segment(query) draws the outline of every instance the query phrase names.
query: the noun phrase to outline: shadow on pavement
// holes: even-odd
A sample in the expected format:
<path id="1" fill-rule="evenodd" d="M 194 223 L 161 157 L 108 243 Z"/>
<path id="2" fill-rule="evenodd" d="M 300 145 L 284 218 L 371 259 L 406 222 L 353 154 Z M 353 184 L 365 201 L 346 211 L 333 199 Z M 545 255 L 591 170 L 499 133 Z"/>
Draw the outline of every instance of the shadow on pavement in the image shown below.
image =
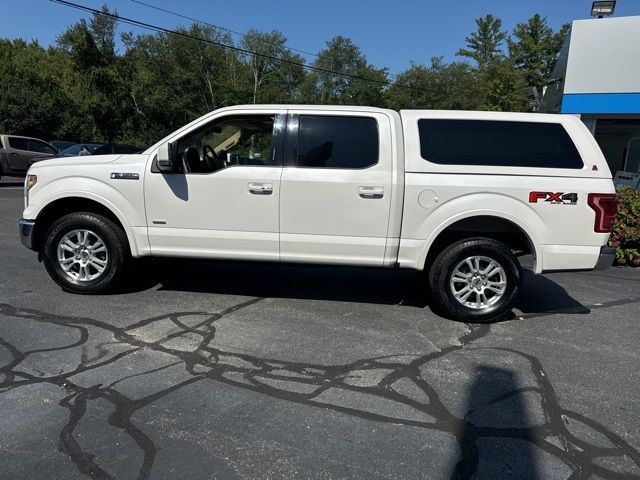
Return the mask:
<path id="1" fill-rule="evenodd" d="M 524 269 L 524 288 L 520 299 L 515 306 L 529 318 L 554 313 L 579 314 L 588 314 L 592 311 L 587 307 L 570 296 L 570 294 L 561 286 L 544 275 L 534 275 L 531 271 Z"/>
<path id="2" fill-rule="evenodd" d="M 159 290 L 166 290 L 236 295 L 259 297 L 308 299 L 371 303 L 408 305 L 423 308 L 429 303 L 423 275 L 419 272 L 407 270 L 390 270 L 371 268 L 295 265 L 280 265 L 269 263 L 215 261 L 211 260 L 154 259 L 141 261 L 132 269 L 135 273 L 124 288 L 126 292 L 142 291 L 159 284 Z"/>
<path id="3" fill-rule="evenodd" d="M 262 297 L 309 299 L 414 306 L 422 309 L 430 304 L 423 272 L 408 270 L 304 265 L 202 260 L 169 259 L 137 260 L 133 276 L 121 293 L 128 293 L 145 290 L 158 285 L 160 290 L 182 291 Z M 590 310 L 570 296 L 564 288 L 545 276 L 535 275 L 525 269 L 524 288 L 522 296 L 516 307 L 529 317 L 558 312 L 581 314 L 588 314 Z"/>
<path id="4" fill-rule="evenodd" d="M 485 366 L 478 366 L 467 397 L 467 406 L 461 431 L 457 435 L 461 450 L 462 457 L 455 465 L 451 479 L 488 478 L 515 478 L 533 480 L 540 478 L 533 448 L 536 439 L 531 433 L 532 425 L 528 415 L 525 394 L 527 390 L 519 388 L 514 380 L 516 376 L 515 372 L 500 368 Z"/>
<path id="5" fill-rule="evenodd" d="M 24 183 L 23 181 L 6 181 L 4 182 L 0 182 L 0 189 L 7 187 L 23 187 Z"/>

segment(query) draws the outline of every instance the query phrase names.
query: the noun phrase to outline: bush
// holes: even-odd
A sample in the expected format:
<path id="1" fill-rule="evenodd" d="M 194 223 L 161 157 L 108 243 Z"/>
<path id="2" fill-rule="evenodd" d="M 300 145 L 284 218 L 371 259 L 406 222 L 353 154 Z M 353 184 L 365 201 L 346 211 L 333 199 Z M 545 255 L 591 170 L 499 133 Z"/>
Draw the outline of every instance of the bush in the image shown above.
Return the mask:
<path id="1" fill-rule="evenodd" d="M 623 265 L 640 266 L 640 192 L 628 187 L 624 187 L 617 190 L 617 201 L 618 209 L 616 219 L 612 228 L 609 246 L 616 248 L 616 264 Z"/>

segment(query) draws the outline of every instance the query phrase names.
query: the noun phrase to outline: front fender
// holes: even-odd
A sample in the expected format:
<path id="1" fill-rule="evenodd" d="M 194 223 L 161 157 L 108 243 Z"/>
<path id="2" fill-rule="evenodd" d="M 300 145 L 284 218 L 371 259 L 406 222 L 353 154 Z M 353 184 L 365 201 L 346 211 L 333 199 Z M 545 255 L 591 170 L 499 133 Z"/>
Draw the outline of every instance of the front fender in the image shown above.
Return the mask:
<path id="1" fill-rule="evenodd" d="M 132 256 L 136 257 L 149 250 L 148 241 L 146 234 L 146 221 L 144 217 L 144 209 L 142 185 L 136 181 L 139 192 L 123 192 L 104 182 L 88 177 L 67 178 L 55 179 L 47 182 L 30 192 L 29 206 L 25 209 L 23 217 L 37 220 L 38 215 L 49 205 L 58 200 L 68 198 L 81 198 L 95 201 L 111 211 L 122 224 L 130 246 Z M 133 204 L 137 201 L 138 208 Z"/>

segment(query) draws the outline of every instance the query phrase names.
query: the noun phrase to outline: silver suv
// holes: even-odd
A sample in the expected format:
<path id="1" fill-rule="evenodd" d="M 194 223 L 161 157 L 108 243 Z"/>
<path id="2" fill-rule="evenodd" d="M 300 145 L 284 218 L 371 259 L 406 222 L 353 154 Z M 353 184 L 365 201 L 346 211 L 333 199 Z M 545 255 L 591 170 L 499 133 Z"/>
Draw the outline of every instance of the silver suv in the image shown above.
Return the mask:
<path id="1" fill-rule="evenodd" d="M 29 160 L 36 155 L 43 156 L 54 156 L 58 153 L 57 149 L 48 143 L 35 138 L 12 135 L 0 135 L 0 176 L 24 176 L 28 168 Z"/>

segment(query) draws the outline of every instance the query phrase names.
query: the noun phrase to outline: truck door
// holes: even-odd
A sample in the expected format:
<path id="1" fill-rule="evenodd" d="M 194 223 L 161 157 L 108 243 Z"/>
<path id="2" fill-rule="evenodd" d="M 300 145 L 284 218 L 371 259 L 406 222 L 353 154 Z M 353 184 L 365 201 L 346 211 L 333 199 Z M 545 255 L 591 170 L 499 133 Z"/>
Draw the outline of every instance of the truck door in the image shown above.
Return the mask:
<path id="1" fill-rule="evenodd" d="M 29 151 L 28 139 L 23 137 L 18 137 L 8 136 L 5 148 L 8 162 L 12 173 L 26 173 L 28 160 L 35 155 L 34 153 Z"/>
<path id="2" fill-rule="evenodd" d="M 159 173 L 151 164 L 145 176 L 145 203 L 149 239 L 152 253 L 156 255 L 273 260 L 279 260 L 279 217 L 280 181 L 282 170 L 282 142 L 287 111 L 261 111 L 251 110 L 247 113 L 228 113 L 187 131 L 174 140 L 180 165 L 180 172 L 168 174 Z"/>
<path id="3" fill-rule="evenodd" d="M 388 117 L 380 113 L 310 110 L 289 110 L 285 156 L 285 166 L 282 177 L 280 208 L 280 256 L 283 261 L 293 261 L 383 266 L 391 203 L 392 167 L 391 125 Z"/>

